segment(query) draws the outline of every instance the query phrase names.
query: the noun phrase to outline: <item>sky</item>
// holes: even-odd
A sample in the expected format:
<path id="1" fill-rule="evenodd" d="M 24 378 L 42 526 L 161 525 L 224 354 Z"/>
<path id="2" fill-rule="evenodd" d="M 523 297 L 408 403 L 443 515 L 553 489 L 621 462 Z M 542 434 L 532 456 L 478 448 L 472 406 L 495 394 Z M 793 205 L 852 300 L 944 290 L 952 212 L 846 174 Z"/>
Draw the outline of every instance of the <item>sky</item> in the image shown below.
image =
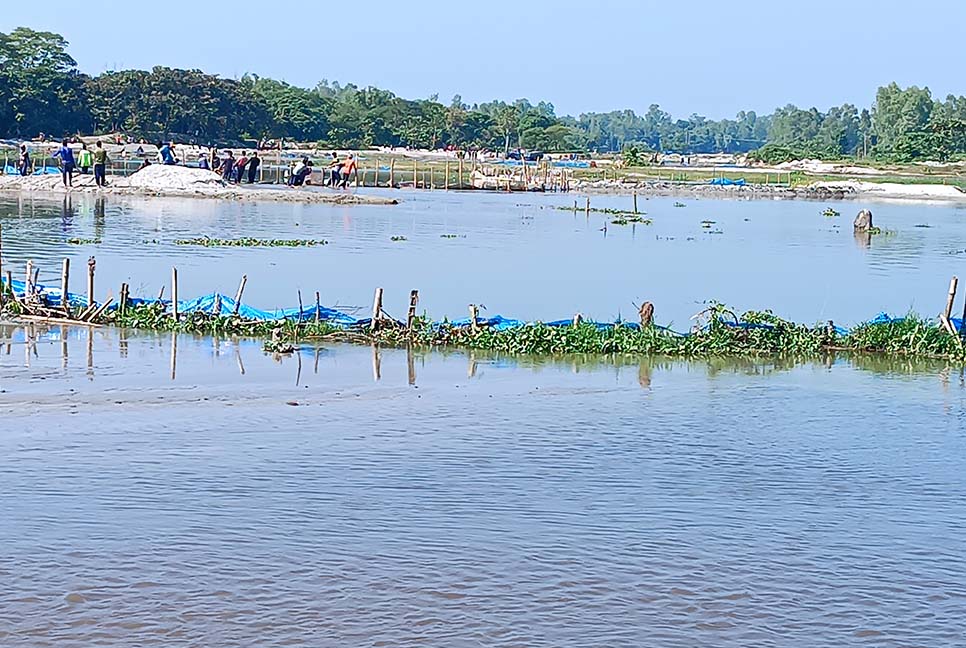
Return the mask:
<path id="1" fill-rule="evenodd" d="M 810 0 L 806 3 L 777 0 L 690 0 L 686 2 L 639 0 L 422 0 L 406 2 L 380 0 L 275 2 L 189 0 L 48 0 L 39 3 L 4 0 L 0 16 L 0 32 L 22 26 L 61 33 L 70 43 L 70 53 L 89 75 L 112 69 L 167 67 L 195 68 L 235 79 L 248 72 L 311 88 L 322 79 L 388 89 L 405 98 L 425 98 L 436 93 L 445 104 L 458 93 L 466 103 L 523 98 L 553 103 L 558 115 L 629 108 L 643 114 L 653 102 L 682 119 L 694 112 L 712 118 L 733 117 L 740 109 L 768 113 L 786 103 L 822 109 L 848 102 L 863 107 L 871 105 L 877 87 L 889 82 L 930 87 L 935 97 L 966 94 L 962 47 L 966 14 L 966 0 Z"/>

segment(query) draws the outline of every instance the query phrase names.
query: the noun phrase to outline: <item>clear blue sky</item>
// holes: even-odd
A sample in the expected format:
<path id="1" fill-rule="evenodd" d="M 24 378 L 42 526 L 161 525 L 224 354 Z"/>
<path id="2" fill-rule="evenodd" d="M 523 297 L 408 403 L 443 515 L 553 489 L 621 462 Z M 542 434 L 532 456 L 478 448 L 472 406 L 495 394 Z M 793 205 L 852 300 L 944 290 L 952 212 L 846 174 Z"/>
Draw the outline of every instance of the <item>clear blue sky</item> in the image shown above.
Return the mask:
<path id="1" fill-rule="evenodd" d="M 695 112 L 714 118 L 731 117 L 741 108 L 767 112 L 787 103 L 822 109 L 845 102 L 868 106 L 878 86 L 894 80 L 903 85 L 928 85 L 936 96 L 966 93 L 963 48 L 965 0 L 835 0 L 655 1 L 611 0 L 420 0 L 405 2 L 378 0 L 227 1 L 223 0 L 49 0 L 42 2 L 2 0 L 0 32 L 20 26 L 59 32 L 71 42 L 70 51 L 84 72 L 155 66 L 194 67 L 231 78 L 250 72 L 312 88 L 321 78 L 382 87 L 408 98 L 423 98 L 435 93 L 446 103 L 458 92 L 466 102 L 521 98 L 551 101 L 559 114 L 630 108 L 642 113 L 654 102 L 680 118 Z"/>

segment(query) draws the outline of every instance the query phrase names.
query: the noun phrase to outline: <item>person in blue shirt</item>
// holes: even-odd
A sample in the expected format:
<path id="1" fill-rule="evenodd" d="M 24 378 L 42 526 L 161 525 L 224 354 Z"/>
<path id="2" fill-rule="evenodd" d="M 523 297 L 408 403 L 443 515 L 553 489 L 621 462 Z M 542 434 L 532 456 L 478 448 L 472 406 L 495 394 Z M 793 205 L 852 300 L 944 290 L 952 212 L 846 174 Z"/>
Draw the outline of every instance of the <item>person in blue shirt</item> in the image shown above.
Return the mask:
<path id="1" fill-rule="evenodd" d="M 163 165 L 173 165 L 177 163 L 173 150 L 174 150 L 174 142 L 169 143 L 165 143 L 159 146 L 159 154 Z"/>
<path id="2" fill-rule="evenodd" d="M 73 171 L 76 165 L 72 150 L 69 146 L 68 140 L 64 139 L 62 145 L 53 155 L 53 157 L 59 157 L 61 161 L 61 166 L 63 181 L 65 187 L 72 187 L 72 177 Z"/>

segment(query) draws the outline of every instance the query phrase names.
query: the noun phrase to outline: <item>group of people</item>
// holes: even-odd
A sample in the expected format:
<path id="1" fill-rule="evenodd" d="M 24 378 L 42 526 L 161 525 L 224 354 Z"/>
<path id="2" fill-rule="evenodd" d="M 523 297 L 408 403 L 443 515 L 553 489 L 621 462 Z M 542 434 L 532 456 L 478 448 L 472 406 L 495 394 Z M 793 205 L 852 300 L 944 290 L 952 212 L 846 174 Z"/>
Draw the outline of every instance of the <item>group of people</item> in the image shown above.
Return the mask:
<path id="1" fill-rule="evenodd" d="M 76 156 L 68 140 L 64 139 L 60 148 L 53 153 L 53 157 L 59 159 L 64 187 L 73 187 L 73 176 L 75 169 L 79 169 L 82 174 L 88 174 L 92 168 L 96 185 L 100 187 L 106 187 L 106 166 L 109 161 L 109 157 L 102 141 L 98 140 L 93 151 L 89 149 L 86 143 L 82 143 L 81 147 Z M 33 166 L 27 146 L 24 142 L 20 147 L 19 172 L 21 176 L 27 176 L 33 174 Z"/>
<path id="2" fill-rule="evenodd" d="M 323 186 L 329 186 L 333 188 L 347 188 L 349 181 L 357 171 L 357 163 L 353 155 L 349 154 L 344 160 L 340 160 L 336 152 L 332 152 L 331 162 L 323 170 Z M 300 161 L 291 171 L 288 182 L 288 186 L 302 186 L 314 170 L 314 162 L 304 156 Z M 329 179 L 325 179 L 325 172 L 329 171 Z"/>
<path id="3" fill-rule="evenodd" d="M 256 180 L 261 161 L 257 151 L 252 151 L 250 157 L 246 151 L 242 151 L 241 156 L 236 159 L 232 151 L 227 149 L 225 156 L 215 161 L 216 167 L 211 170 L 221 174 L 225 181 L 239 184 L 245 181 L 246 176 L 248 184 L 254 184 Z M 202 153 L 199 157 L 199 168 L 209 169 L 208 158 Z"/>

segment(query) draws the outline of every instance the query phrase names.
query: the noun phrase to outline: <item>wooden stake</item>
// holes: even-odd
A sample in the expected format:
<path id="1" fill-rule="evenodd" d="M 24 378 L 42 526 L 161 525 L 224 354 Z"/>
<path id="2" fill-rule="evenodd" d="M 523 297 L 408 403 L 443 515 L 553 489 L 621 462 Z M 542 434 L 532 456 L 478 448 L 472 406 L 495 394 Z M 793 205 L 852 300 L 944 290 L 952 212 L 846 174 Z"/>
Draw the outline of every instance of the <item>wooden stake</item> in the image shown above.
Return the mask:
<path id="1" fill-rule="evenodd" d="M 389 181 L 389 188 L 395 188 L 394 174 L 395 160 L 394 158 L 390 160 Z"/>
<path id="2" fill-rule="evenodd" d="M 95 257 L 91 256 L 88 261 L 88 271 L 87 294 L 87 300 L 88 306 L 95 304 L 94 297 L 94 281 L 96 262 Z"/>
<path id="3" fill-rule="evenodd" d="M 70 262 L 69 258 L 64 258 L 62 264 L 61 289 L 61 306 L 69 315 L 68 283 L 69 285 L 69 272 Z"/>
<path id="4" fill-rule="evenodd" d="M 172 267 L 172 317 L 176 322 L 179 318 L 178 305 L 178 273 L 176 267 Z"/>
<path id="5" fill-rule="evenodd" d="M 381 315 L 382 309 L 383 288 L 379 287 L 375 291 L 372 312 L 372 316 L 370 324 L 370 331 L 374 332 L 377 330 Z"/>
<path id="6" fill-rule="evenodd" d="M 113 301 L 112 297 L 108 296 L 104 303 L 92 313 L 88 317 L 89 322 L 95 322 L 107 309 Z"/>
<path id="7" fill-rule="evenodd" d="M 302 322 L 302 316 L 304 308 L 300 289 L 297 289 L 298 302 L 299 306 L 298 319 L 298 323 L 301 324 Z"/>
<path id="8" fill-rule="evenodd" d="M 26 264 L 25 289 L 25 297 L 24 301 L 27 302 L 32 301 L 34 296 L 35 288 L 33 284 L 33 260 L 28 260 Z"/>
<path id="9" fill-rule="evenodd" d="M 128 283 L 122 283 L 119 296 L 119 311 L 123 316 L 126 312 L 127 308 L 129 299 L 129 287 Z"/>
<path id="10" fill-rule="evenodd" d="M 233 315 L 237 316 L 238 315 L 241 304 L 242 295 L 247 281 L 247 275 L 243 275 L 238 289 L 236 293 L 234 306 L 233 311 Z"/>
<path id="11" fill-rule="evenodd" d="M 212 309 L 213 316 L 218 317 L 221 315 L 222 303 L 221 295 L 217 293 L 215 294 L 214 303 Z"/>
<path id="12" fill-rule="evenodd" d="M 590 198 L 589 195 L 586 199 L 585 211 L 585 215 L 588 219 L 589 218 L 590 214 Z"/>
<path id="13" fill-rule="evenodd" d="M 418 177 L 417 162 L 414 158 L 413 165 L 413 187 L 415 190 L 418 186 Z"/>
<path id="14" fill-rule="evenodd" d="M 418 290 L 412 290 L 410 296 L 410 302 L 407 317 L 407 321 L 406 325 L 407 329 L 411 330 L 414 324 L 418 303 Z"/>
<path id="15" fill-rule="evenodd" d="M 633 194 L 633 211 L 635 215 L 639 213 L 638 211 L 638 207 L 637 194 L 635 191 Z"/>
<path id="16" fill-rule="evenodd" d="M 958 277 L 953 276 L 950 282 L 946 305 L 944 311 L 944 317 L 948 320 L 951 316 L 954 303 L 958 286 Z"/>
<path id="17" fill-rule="evenodd" d="M 461 189 L 463 188 L 463 179 L 464 167 L 463 158 L 458 158 L 458 188 Z"/>
<path id="18" fill-rule="evenodd" d="M 315 315 L 314 320 L 315 324 L 319 324 L 320 320 L 320 313 L 321 309 L 320 300 L 320 294 L 317 290 L 315 293 Z"/>
<path id="19" fill-rule="evenodd" d="M 448 158 L 445 163 L 444 190 L 449 190 L 449 184 L 450 164 Z"/>
<path id="20" fill-rule="evenodd" d="M 582 321 L 582 314 L 578 312 L 574 315 L 573 320 L 573 326 L 576 327 L 580 325 Z"/>
<path id="21" fill-rule="evenodd" d="M 470 304 L 469 306 L 470 322 L 471 332 L 475 334 L 479 331 L 479 328 L 477 320 L 478 318 L 478 307 L 474 304 Z"/>

